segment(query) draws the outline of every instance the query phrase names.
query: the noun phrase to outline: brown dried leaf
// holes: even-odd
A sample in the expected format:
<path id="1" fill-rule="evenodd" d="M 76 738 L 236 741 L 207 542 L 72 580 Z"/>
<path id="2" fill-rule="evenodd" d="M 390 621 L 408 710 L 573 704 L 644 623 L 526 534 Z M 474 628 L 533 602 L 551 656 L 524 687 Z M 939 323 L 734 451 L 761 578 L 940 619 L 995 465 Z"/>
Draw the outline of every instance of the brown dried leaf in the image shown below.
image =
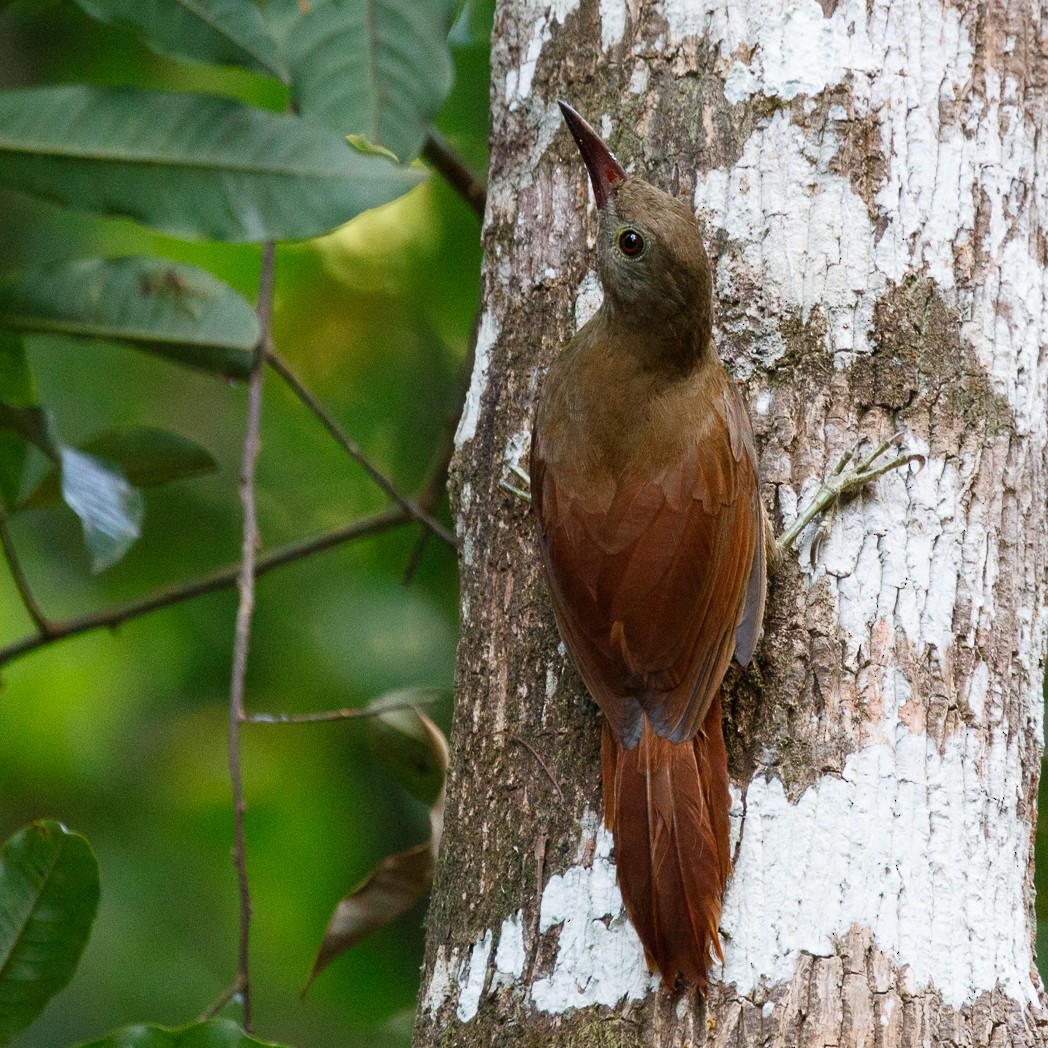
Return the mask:
<path id="1" fill-rule="evenodd" d="M 387 857 L 351 892 L 338 903 L 327 926 L 322 943 L 302 996 L 306 993 L 313 981 L 331 962 L 361 941 L 398 918 L 426 896 L 431 886 L 435 861 L 443 829 L 445 790 L 442 782 L 438 795 L 430 808 L 431 833 L 429 841 Z M 429 717 L 416 710 L 422 733 L 443 775 L 447 770 L 448 744 L 442 731 Z"/>

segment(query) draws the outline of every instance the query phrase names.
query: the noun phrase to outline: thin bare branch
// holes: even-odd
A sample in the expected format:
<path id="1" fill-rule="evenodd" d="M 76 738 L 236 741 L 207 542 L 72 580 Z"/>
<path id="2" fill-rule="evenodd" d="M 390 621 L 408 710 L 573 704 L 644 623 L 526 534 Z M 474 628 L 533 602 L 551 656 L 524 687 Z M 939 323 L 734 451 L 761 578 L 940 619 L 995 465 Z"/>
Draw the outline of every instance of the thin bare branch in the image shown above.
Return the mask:
<path id="1" fill-rule="evenodd" d="M 565 799 L 561 786 L 548 767 L 543 759 L 530 743 L 523 738 L 517 735 L 507 735 L 509 740 L 518 744 L 527 750 L 535 759 L 539 764 L 556 790 L 561 800 Z"/>
<path id="2" fill-rule="evenodd" d="M 236 585 L 240 568 L 239 564 L 217 570 L 200 578 L 166 587 L 144 598 L 65 620 L 50 621 L 48 636 L 35 634 L 0 648 L 0 667 L 51 643 L 104 628 L 114 629 L 129 621 L 192 599 L 231 588 Z M 358 539 L 378 534 L 412 522 L 411 518 L 398 507 L 391 508 L 324 534 L 290 543 L 274 550 L 255 561 L 255 577 L 260 577 L 275 569 Z"/>
<path id="3" fill-rule="evenodd" d="M 37 628 L 39 639 L 46 640 L 52 635 L 52 625 L 47 618 L 32 591 L 19 559 L 4 516 L 0 514 L 0 541 L 13 580 L 28 614 Z"/>
<path id="4" fill-rule="evenodd" d="M 214 1018 L 232 1001 L 241 993 L 243 988 L 238 978 L 217 997 L 196 1019 L 196 1023 L 204 1023 Z"/>
<path id="5" fill-rule="evenodd" d="M 421 155 L 449 184 L 464 200 L 481 220 L 483 220 L 486 202 L 486 186 L 484 180 L 475 174 L 444 138 L 432 127 L 428 133 Z"/>
<path id="6" fill-rule="evenodd" d="M 240 747 L 240 728 L 244 713 L 244 698 L 252 616 L 254 607 L 255 568 L 258 537 L 254 482 L 260 439 L 264 360 L 260 354 L 248 380 L 248 407 L 239 487 L 243 511 L 243 534 L 240 570 L 238 576 L 239 601 L 236 619 L 231 675 L 228 734 L 228 760 L 233 800 L 234 829 L 233 862 L 237 874 L 239 902 L 238 982 L 240 986 L 243 1029 L 252 1032 L 250 964 L 250 927 L 252 908 L 248 875 L 244 821 L 245 810 Z M 264 354 L 270 345 L 275 263 L 275 244 L 268 240 L 263 246 L 256 312 L 261 333 L 260 350 Z"/>
<path id="7" fill-rule="evenodd" d="M 393 703 L 382 707 L 364 708 L 346 708 L 338 710 L 313 712 L 297 714 L 274 714 L 258 712 L 244 713 L 243 723 L 269 725 L 306 724 L 368 718 L 391 712 L 416 709 L 420 705 L 434 701 L 435 697 L 424 696 L 400 703 Z"/>
<path id="8" fill-rule="evenodd" d="M 332 437 L 365 471 L 374 482 L 408 514 L 421 523 L 452 548 L 457 545 L 454 535 L 428 512 L 399 490 L 385 474 L 371 461 L 357 443 L 351 438 L 311 392 L 299 380 L 288 363 L 272 346 L 266 351 L 266 358 L 271 367 L 277 372 L 296 396 L 317 418 Z"/>

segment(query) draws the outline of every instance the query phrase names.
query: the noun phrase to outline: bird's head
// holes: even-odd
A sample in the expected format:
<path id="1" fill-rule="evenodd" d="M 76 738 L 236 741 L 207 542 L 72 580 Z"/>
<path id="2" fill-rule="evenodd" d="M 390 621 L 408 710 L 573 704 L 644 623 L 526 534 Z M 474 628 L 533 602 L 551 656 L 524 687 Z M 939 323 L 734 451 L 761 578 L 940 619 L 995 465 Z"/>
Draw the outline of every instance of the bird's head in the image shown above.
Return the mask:
<path id="1" fill-rule="evenodd" d="M 688 205 L 642 180 L 630 177 L 591 126 L 567 103 L 560 101 L 561 110 L 589 172 L 598 211 L 597 268 L 607 304 L 621 323 L 664 332 L 691 343 L 700 353 L 710 341 L 712 325 L 712 273 L 697 223 Z"/>

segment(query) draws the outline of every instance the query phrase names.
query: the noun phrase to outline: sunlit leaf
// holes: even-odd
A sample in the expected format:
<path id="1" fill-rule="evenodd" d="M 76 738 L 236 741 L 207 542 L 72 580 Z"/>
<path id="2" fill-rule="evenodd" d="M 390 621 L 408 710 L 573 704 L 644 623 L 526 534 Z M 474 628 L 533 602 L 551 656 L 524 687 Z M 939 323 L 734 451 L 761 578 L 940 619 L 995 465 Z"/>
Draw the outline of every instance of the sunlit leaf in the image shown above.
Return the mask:
<path id="1" fill-rule="evenodd" d="M 203 269 L 145 257 L 114 259 L 89 259 L 37 267 L 0 277 L 0 327 L 28 332 L 43 332 L 128 342 L 134 346 L 196 368 L 234 377 L 246 377 L 253 365 L 259 330 L 253 307 L 237 293 Z"/>
<path id="2" fill-rule="evenodd" d="M 92 572 L 100 572 L 120 559 L 140 536 L 144 510 L 143 495 L 117 471 L 92 456 L 64 446 L 61 450 L 61 485 L 63 499 L 81 520 L 86 545 L 92 557 Z"/>
<path id="3" fill-rule="evenodd" d="M 381 756 L 388 761 L 398 776 L 417 795 L 427 793 L 431 784 L 431 769 L 438 769 L 439 781 L 430 809 L 430 838 L 427 842 L 387 857 L 338 904 L 329 922 L 303 994 L 326 967 L 353 946 L 398 918 L 424 898 L 429 890 L 443 828 L 445 800 L 444 787 L 448 757 L 447 739 L 433 721 L 419 711 L 401 709 L 380 714 L 368 722 L 374 728 L 373 743 Z M 371 706 L 402 704 L 404 693 L 394 693 L 379 700 Z"/>
<path id="4" fill-rule="evenodd" d="M 422 146 L 426 127 L 451 89 L 453 69 L 447 39 L 456 6 L 452 0 L 349 0 L 273 0 L 270 16 L 283 34 L 293 98 L 303 116 L 345 134 L 357 134 L 390 150 L 403 161 L 413 160 Z"/>
<path id="5" fill-rule="evenodd" d="M 23 341 L 20 336 L 0 331 L 0 403 L 17 412 L 35 406 L 35 391 Z M 14 508 L 21 490 L 27 454 L 27 446 L 24 437 L 8 429 L 0 429 L 0 499 L 8 509 Z"/>
<path id="6" fill-rule="evenodd" d="M 421 173 L 351 149 L 342 136 L 292 115 L 277 115 L 228 99 L 196 94 L 172 94 L 128 88 L 55 86 L 0 91 L 0 183 L 77 209 L 107 215 L 124 215 L 176 236 L 246 242 L 308 238 L 328 231 L 364 211 L 394 199 L 423 179 Z"/>
<path id="7" fill-rule="evenodd" d="M 371 142 L 362 135 L 351 134 L 347 136 L 347 141 L 351 147 L 362 153 L 382 156 L 395 162 L 397 158 L 393 152 L 384 147 Z"/>
<path id="8" fill-rule="evenodd" d="M 156 51 L 191 61 L 242 67 L 286 79 L 286 70 L 258 9 L 254 3 L 243 0 L 76 0 L 80 7 L 94 18 L 113 24 L 125 24 L 139 31 L 148 46 Z"/>
<path id="9" fill-rule="evenodd" d="M 129 484 L 137 488 L 152 487 L 213 472 L 218 468 L 211 455 L 196 443 L 178 434 L 149 427 L 129 427 L 106 432 L 82 444 L 78 449 L 95 459 L 116 468 Z M 20 508 L 33 508 L 58 502 L 63 499 L 59 469 L 51 470 L 23 501 Z"/>
<path id="10" fill-rule="evenodd" d="M 0 1045 L 4 1045 L 36 1018 L 51 998 L 67 984 L 76 968 L 94 920 L 99 898 L 98 864 L 86 840 L 53 821 L 40 821 L 23 829 L 8 840 L 0 851 Z"/>
<path id="11" fill-rule="evenodd" d="M 258 1040 L 244 1033 L 239 1026 L 229 1020 L 214 1020 L 177 1028 L 141 1025 L 126 1027 L 99 1039 L 81 1043 L 77 1048 L 284 1048 L 274 1042 Z"/>

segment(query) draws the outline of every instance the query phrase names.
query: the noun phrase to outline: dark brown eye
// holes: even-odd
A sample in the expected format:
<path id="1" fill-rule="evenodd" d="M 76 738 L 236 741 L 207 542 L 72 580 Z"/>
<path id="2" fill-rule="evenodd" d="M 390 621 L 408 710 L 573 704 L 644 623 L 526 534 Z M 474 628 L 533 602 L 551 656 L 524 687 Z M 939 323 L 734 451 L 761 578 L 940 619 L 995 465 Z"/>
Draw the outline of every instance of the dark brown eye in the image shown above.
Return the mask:
<path id="1" fill-rule="evenodd" d="M 644 241 L 641 235 L 635 229 L 625 229 L 619 234 L 618 245 L 623 254 L 629 257 L 635 257 L 641 254 L 644 249 Z"/>

